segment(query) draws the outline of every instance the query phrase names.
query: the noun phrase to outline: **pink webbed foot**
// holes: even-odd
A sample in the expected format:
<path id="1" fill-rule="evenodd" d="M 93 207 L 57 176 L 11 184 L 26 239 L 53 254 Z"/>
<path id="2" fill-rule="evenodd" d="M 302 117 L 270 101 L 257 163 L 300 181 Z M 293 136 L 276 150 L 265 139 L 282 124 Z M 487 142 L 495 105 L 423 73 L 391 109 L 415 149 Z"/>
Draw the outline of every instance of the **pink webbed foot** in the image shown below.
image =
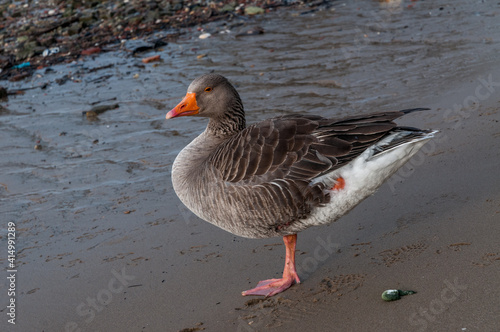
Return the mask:
<path id="1" fill-rule="evenodd" d="M 283 238 L 286 248 L 286 260 L 282 279 L 271 279 L 260 281 L 255 288 L 242 292 L 242 296 L 253 295 L 260 295 L 268 297 L 272 296 L 284 291 L 290 287 L 295 283 L 301 283 L 295 269 L 295 250 L 297 235 L 293 233 L 293 235 L 284 236 Z"/>
<path id="2" fill-rule="evenodd" d="M 242 292 L 242 296 L 255 295 L 260 295 L 268 297 L 275 295 L 284 291 L 290 287 L 295 283 L 301 283 L 298 277 L 296 274 L 295 278 L 291 277 L 287 278 L 275 279 L 271 279 L 260 281 L 256 287 L 252 289 Z"/>

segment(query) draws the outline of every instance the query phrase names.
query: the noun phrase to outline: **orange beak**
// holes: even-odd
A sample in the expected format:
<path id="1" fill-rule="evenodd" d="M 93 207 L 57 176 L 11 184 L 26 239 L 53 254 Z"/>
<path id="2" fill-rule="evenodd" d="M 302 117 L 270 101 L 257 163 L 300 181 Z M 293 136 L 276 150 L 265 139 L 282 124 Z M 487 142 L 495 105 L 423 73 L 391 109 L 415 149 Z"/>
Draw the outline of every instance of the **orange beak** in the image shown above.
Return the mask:
<path id="1" fill-rule="evenodd" d="M 196 94 L 194 93 L 187 93 L 183 100 L 174 108 L 169 112 L 166 115 L 166 119 L 169 119 L 180 116 L 188 116 L 198 114 L 199 108 L 196 101 Z"/>

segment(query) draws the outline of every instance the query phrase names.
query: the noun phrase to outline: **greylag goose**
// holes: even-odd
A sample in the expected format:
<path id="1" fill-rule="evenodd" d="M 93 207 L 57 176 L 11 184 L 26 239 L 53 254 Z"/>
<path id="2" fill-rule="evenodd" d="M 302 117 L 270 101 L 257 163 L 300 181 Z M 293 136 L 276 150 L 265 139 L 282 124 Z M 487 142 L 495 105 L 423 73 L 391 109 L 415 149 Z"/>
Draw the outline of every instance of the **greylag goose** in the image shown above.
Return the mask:
<path id="1" fill-rule="evenodd" d="M 266 238 L 282 236 L 286 249 L 285 267 L 282 278 L 260 281 L 255 288 L 242 292 L 242 295 L 258 295 L 271 296 L 281 292 L 300 281 L 295 268 L 295 251 L 297 233 L 309 227 L 328 224 L 337 220 L 374 192 L 390 176 L 404 164 L 434 135 L 435 131 L 397 126 L 392 120 L 414 111 L 426 110 L 422 108 L 377 113 L 333 119 L 312 115 L 286 115 L 265 120 L 247 127 L 243 105 L 238 92 L 225 77 L 215 74 L 208 74 L 197 78 L 189 86 L 185 98 L 166 115 L 166 119 L 184 116 L 208 117 L 209 121 L 205 130 L 180 152 L 173 163 L 172 176 L 173 187 L 180 200 L 197 216 L 235 235 L 250 238 Z"/>

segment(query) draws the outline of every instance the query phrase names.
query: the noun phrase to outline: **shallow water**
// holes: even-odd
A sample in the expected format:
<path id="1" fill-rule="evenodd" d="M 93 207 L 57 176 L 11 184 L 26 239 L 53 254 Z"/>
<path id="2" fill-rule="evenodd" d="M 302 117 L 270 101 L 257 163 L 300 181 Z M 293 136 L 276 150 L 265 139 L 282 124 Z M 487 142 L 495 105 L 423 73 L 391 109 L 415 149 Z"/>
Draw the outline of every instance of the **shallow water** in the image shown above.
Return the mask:
<path id="1" fill-rule="evenodd" d="M 119 247 L 112 244 L 131 241 L 139 230 L 147 233 L 151 224 L 165 224 L 183 218 L 188 225 L 192 217 L 179 204 L 171 189 L 170 168 L 176 154 L 207 125 L 205 119 L 187 118 L 165 121 L 165 114 L 181 100 L 191 80 L 206 72 L 215 71 L 228 77 L 237 87 L 247 111 L 248 123 L 286 113 L 310 113 L 330 117 L 367 112 L 429 106 L 428 101 L 442 98 L 443 86 L 448 91 L 458 82 L 473 81 L 481 69 L 500 65 L 500 27 L 498 4 L 491 2 L 450 1 L 439 4 L 429 1 L 409 2 L 354 1 L 333 3 L 311 13 L 282 10 L 264 16 L 226 23 L 216 22 L 204 27 L 213 37 L 199 40 L 200 31 L 191 30 L 161 50 L 162 63 L 143 64 L 124 50 L 103 54 L 76 63 L 52 67 L 53 71 L 41 70 L 26 82 L 6 83 L 9 90 L 35 87 L 49 83 L 45 89 L 34 88 L 1 104 L 9 110 L 0 112 L 0 212 L 3 221 L 16 221 L 19 234 L 18 263 L 25 265 L 24 271 L 54 269 L 60 265 L 43 264 L 61 259 L 61 266 L 76 270 L 62 273 L 67 276 L 83 273 L 80 269 L 100 266 L 102 258 L 114 258 Z M 119 108 L 105 112 L 92 121 L 81 115 L 94 104 L 119 104 Z M 171 245 L 182 243 L 171 226 L 165 226 L 163 238 Z M 235 37 L 257 26 L 264 28 L 265 34 Z M 61 86 L 54 81 L 69 74 L 70 80 Z M 111 64 L 110 68 L 89 73 L 90 69 Z M 34 281 L 26 276 L 25 284 L 34 285 Z M 42 145 L 42 150 L 34 150 L 35 143 Z M 86 263 L 77 261 L 84 256 Z"/>

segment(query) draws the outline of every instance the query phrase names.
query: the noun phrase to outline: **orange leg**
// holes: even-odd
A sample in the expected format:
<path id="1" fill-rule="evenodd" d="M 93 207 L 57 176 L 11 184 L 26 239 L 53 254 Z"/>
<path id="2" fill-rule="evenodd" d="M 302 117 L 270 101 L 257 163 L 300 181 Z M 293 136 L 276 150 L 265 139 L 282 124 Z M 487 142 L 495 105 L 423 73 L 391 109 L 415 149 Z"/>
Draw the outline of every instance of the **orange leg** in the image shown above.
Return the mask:
<path id="1" fill-rule="evenodd" d="M 300 281 L 295 268 L 295 250 L 297 239 L 297 234 L 283 236 L 286 249 L 286 256 L 285 265 L 282 279 L 271 279 L 260 281 L 256 288 L 242 292 L 242 296 L 253 295 L 262 295 L 268 297 L 277 294 L 286 290 L 294 283 L 300 283 Z"/>

